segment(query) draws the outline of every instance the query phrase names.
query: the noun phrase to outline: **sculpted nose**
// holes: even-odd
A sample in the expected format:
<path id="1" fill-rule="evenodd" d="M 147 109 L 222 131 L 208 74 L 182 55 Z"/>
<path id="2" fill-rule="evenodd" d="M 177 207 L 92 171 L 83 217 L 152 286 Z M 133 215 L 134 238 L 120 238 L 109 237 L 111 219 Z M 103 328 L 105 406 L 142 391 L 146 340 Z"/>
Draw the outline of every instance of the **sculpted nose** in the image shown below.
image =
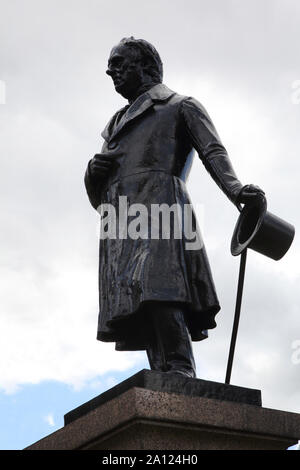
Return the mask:
<path id="1" fill-rule="evenodd" d="M 109 69 L 107 69 L 106 72 L 107 75 L 112 76 L 112 71 Z"/>

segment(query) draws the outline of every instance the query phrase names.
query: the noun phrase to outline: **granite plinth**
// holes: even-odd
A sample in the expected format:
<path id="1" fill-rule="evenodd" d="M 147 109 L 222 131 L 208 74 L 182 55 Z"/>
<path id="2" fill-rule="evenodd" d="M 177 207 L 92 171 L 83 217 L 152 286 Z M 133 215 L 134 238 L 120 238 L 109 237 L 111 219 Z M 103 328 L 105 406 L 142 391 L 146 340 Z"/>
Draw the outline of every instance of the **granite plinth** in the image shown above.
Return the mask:
<path id="1" fill-rule="evenodd" d="M 293 413 L 264 408 L 258 404 L 250 404 L 236 400 L 222 399 L 204 396 L 212 393 L 213 387 L 205 393 L 203 381 L 196 379 L 183 379 L 181 392 L 167 391 L 168 387 L 173 387 L 179 377 L 174 378 L 174 383 L 171 376 L 160 377 L 160 373 L 149 371 L 142 371 L 134 376 L 105 393 L 78 408 L 67 414 L 72 418 L 65 426 L 52 434 L 28 447 L 29 450 L 212 450 L 235 449 L 250 450 L 285 449 L 298 441 L 300 434 L 300 414 Z M 129 386 L 130 381 L 142 380 L 148 387 Z M 151 390 L 149 383 L 154 387 L 158 387 L 160 382 L 164 390 Z M 202 396 L 197 396 L 195 391 L 198 386 Z M 234 388 L 234 397 L 238 391 Z M 223 391 L 232 386 L 226 386 Z"/>
<path id="2" fill-rule="evenodd" d="M 261 392 L 258 390 L 198 379 L 190 378 L 174 374 L 170 374 L 144 369 L 121 383 L 66 414 L 64 417 L 65 426 L 71 422 L 130 389 L 134 387 L 143 388 L 149 390 L 180 394 L 192 397 L 203 397 L 261 406 Z"/>

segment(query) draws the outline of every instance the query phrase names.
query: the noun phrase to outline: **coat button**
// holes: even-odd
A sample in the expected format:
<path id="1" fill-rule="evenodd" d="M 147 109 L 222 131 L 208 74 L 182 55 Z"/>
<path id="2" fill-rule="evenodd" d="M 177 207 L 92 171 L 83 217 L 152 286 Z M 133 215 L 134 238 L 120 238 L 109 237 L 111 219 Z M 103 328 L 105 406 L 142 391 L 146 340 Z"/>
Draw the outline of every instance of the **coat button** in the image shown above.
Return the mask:
<path id="1" fill-rule="evenodd" d="M 118 143 L 116 142 L 110 142 L 108 145 L 108 149 L 112 150 L 116 148 L 118 145 Z"/>

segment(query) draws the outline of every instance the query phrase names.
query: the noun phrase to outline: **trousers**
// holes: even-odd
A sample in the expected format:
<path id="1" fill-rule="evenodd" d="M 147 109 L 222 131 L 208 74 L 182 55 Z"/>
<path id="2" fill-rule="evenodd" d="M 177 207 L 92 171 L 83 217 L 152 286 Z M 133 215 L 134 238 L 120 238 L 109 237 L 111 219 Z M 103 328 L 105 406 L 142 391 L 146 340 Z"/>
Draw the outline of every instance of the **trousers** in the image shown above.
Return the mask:
<path id="1" fill-rule="evenodd" d="M 150 338 L 149 345 L 146 350 L 149 363 L 151 369 L 168 373 L 174 373 L 195 378 L 196 376 L 196 369 L 192 346 L 192 342 L 185 319 L 184 309 L 184 304 L 175 304 L 164 302 L 157 302 L 157 304 L 150 314 Z"/>

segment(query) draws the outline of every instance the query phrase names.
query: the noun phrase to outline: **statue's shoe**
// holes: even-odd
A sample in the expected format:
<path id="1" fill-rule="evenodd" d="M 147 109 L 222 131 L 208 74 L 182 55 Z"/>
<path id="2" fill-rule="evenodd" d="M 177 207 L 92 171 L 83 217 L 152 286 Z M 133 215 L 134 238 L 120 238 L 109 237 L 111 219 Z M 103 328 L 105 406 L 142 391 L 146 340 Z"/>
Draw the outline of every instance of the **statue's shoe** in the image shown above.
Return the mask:
<path id="1" fill-rule="evenodd" d="M 176 369 L 172 369 L 168 371 L 167 370 L 166 374 L 174 374 L 183 376 L 191 378 L 196 378 L 194 371 L 190 370 L 182 370 Z"/>

